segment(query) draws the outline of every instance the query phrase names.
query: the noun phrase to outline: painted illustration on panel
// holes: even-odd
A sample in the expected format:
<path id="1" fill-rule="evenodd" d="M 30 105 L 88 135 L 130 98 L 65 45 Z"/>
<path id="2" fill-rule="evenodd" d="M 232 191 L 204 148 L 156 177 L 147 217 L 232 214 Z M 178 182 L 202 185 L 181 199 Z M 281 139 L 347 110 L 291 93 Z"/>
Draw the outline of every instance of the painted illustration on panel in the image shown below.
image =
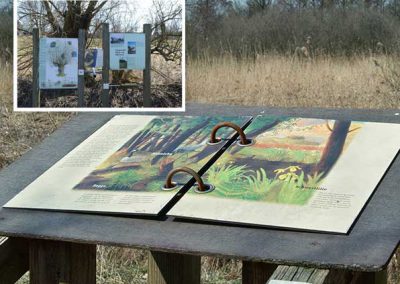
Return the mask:
<path id="1" fill-rule="evenodd" d="M 217 187 L 209 196 L 247 200 L 303 205 L 309 200 L 316 191 L 327 189 L 319 187 L 354 137 L 362 127 L 362 123 L 358 123 L 347 121 L 330 121 L 318 119 L 288 118 L 260 116 L 255 119 L 245 132 L 251 138 L 255 138 L 255 144 L 249 147 L 233 146 L 212 166 L 205 176 L 206 181 Z"/>
<path id="2" fill-rule="evenodd" d="M 45 89 L 61 89 L 76 88 L 78 79 L 78 40 L 73 38 L 41 38 L 40 41 L 39 66 L 39 74 L 40 88 Z"/>
<path id="3" fill-rule="evenodd" d="M 155 118 L 140 131 L 129 139 L 122 147 L 103 162 L 88 176 L 81 181 L 74 189 L 108 190 L 121 191 L 157 191 L 161 192 L 167 175 L 173 168 L 187 166 L 197 171 L 215 154 L 222 145 L 207 145 L 211 129 L 218 123 L 222 121 L 230 121 L 239 125 L 243 124 L 248 118 L 238 117 L 170 117 L 166 116 Z M 186 183 L 191 177 L 177 174 L 173 179 L 180 184 Z M 228 138 L 232 134 L 232 129 L 221 129 L 217 132 L 219 136 Z"/>

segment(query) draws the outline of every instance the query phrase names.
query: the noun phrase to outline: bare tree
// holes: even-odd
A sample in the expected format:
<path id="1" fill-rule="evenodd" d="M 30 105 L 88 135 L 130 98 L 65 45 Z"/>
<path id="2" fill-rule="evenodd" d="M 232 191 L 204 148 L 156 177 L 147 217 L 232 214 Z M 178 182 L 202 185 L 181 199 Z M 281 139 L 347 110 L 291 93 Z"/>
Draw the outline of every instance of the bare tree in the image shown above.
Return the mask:
<path id="1" fill-rule="evenodd" d="M 49 57 L 53 65 L 57 67 L 58 68 L 58 72 L 57 76 L 62 77 L 66 76 L 64 71 L 66 65 L 70 62 L 72 58 L 73 48 L 71 42 L 69 41 L 59 42 L 61 41 L 54 41 L 50 44 L 49 53 Z"/>
<path id="2" fill-rule="evenodd" d="M 39 28 L 43 34 L 49 37 L 66 37 L 77 38 L 79 29 L 85 29 L 87 32 L 87 46 L 91 46 L 94 39 L 98 36 L 101 25 L 105 22 L 109 23 L 112 30 L 116 32 L 128 32 L 133 31 L 138 28 L 137 22 L 131 20 L 133 17 L 132 5 L 127 2 L 114 0 L 90 1 L 85 0 L 83 1 L 25 1 L 21 2 L 18 10 L 18 31 L 25 34 L 31 33 L 33 28 Z M 182 30 L 181 26 L 182 16 L 182 8 L 178 1 L 166 0 L 153 0 L 153 4 L 150 13 L 150 19 L 153 29 L 153 34 L 151 42 L 152 46 L 151 51 L 154 54 L 159 54 L 167 61 L 180 61 L 182 54 Z M 29 44 L 19 49 L 18 59 L 18 67 L 21 72 L 28 70 L 31 66 L 32 61 L 31 59 L 32 45 Z M 112 74 L 116 77 L 122 77 L 117 74 Z M 127 16 L 126 10 L 129 12 L 129 19 Z"/>
<path id="3" fill-rule="evenodd" d="M 182 52 L 181 54 L 182 46 L 182 31 L 181 27 L 182 15 L 182 7 L 177 1 L 154 0 L 150 13 L 151 22 L 152 24 L 153 36 L 151 41 L 152 45 L 151 51 L 152 53 L 161 55 L 166 61 L 172 61 L 181 60 Z"/>
<path id="4" fill-rule="evenodd" d="M 84 29 L 92 32 L 100 27 L 102 23 L 107 21 L 116 16 L 117 8 L 121 6 L 123 2 L 102 0 L 104 1 L 85 1 L 25 1 L 21 2 L 18 10 L 19 24 L 18 29 L 31 32 L 32 28 L 40 28 L 42 33 L 47 36 L 56 37 L 77 37 L 79 29 Z M 95 20 L 101 18 L 101 22 Z"/>
<path id="5" fill-rule="evenodd" d="M 100 28 L 102 23 L 107 22 L 112 22 L 117 19 L 120 9 L 124 2 L 107 0 L 99 1 L 88 1 L 23 1 L 19 4 L 18 13 L 18 31 L 24 33 L 31 33 L 33 28 L 39 28 L 42 34 L 51 37 L 66 37 L 77 38 L 79 29 L 86 29 L 88 38 L 87 45 L 91 44 L 95 34 Z M 32 44 L 28 44 L 19 50 L 18 57 L 18 67 L 20 71 L 25 71 L 31 67 L 32 60 L 31 56 L 32 48 Z"/>
<path id="6" fill-rule="evenodd" d="M 0 6 L 0 13 L 2 20 L 0 27 L 0 61 L 8 65 L 12 62 L 12 58 L 13 32 L 11 28 L 13 23 L 12 18 L 12 1 L 5 1 L 1 3 L 5 6 Z"/>
<path id="7" fill-rule="evenodd" d="M 272 4 L 272 0 L 247 0 L 247 4 L 249 12 L 249 14 L 252 14 L 258 12 L 267 10 L 271 5 Z"/>

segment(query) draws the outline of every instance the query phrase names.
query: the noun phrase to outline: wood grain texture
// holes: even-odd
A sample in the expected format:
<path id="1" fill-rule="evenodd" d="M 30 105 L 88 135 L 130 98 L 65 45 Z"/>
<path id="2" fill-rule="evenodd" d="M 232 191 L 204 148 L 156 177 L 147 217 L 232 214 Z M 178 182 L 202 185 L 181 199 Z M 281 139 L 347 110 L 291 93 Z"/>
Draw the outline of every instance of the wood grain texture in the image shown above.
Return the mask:
<path id="1" fill-rule="evenodd" d="M 245 284 L 264 284 L 271 276 L 277 267 L 277 265 L 267 263 L 243 261 L 242 270 L 242 283 Z"/>
<path id="2" fill-rule="evenodd" d="M 102 26 L 102 39 L 103 57 L 102 78 L 102 85 L 103 83 L 101 97 L 102 107 L 110 107 L 109 89 L 104 89 L 104 84 L 109 84 L 109 79 L 110 57 L 110 41 L 109 24 L 107 23 L 103 23 Z"/>
<path id="3" fill-rule="evenodd" d="M 96 284 L 96 246 L 92 245 L 43 240 L 30 240 L 29 249 L 29 257 L 30 279 L 30 284 L 40 284 L 44 283 L 49 284 L 58 284 L 61 282 L 72 284 Z"/>
<path id="4" fill-rule="evenodd" d="M 182 254 L 160 252 L 154 251 L 149 251 L 148 276 L 148 284 L 184 284 L 188 283 L 195 284 L 200 284 L 201 268 L 201 260 L 200 256 L 194 256 Z"/>
<path id="5" fill-rule="evenodd" d="M 144 24 L 143 27 L 143 33 L 145 33 L 145 70 L 143 70 L 143 106 L 146 107 L 150 107 L 152 106 L 151 95 L 151 25 L 149 24 Z"/>
<path id="6" fill-rule="evenodd" d="M 84 70 L 85 68 L 85 63 L 86 39 L 86 31 L 82 29 L 79 29 L 78 48 L 78 70 Z M 85 87 L 84 74 L 79 75 L 78 73 L 78 91 L 77 89 L 78 97 L 78 107 L 83 107 L 84 105 L 84 89 Z"/>
<path id="7" fill-rule="evenodd" d="M 40 98 L 39 77 L 39 41 L 40 35 L 39 30 L 38 28 L 34 28 L 32 32 L 32 38 L 33 44 L 32 51 L 33 55 L 32 70 L 32 107 L 40 107 Z"/>
<path id="8" fill-rule="evenodd" d="M 388 283 L 388 272 L 386 269 L 375 273 L 371 273 L 369 274 L 373 274 L 375 284 L 384 284 Z"/>
<path id="9" fill-rule="evenodd" d="M 10 238 L 6 239 L 2 239 L 0 247 L 0 283 L 5 284 L 10 284 L 14 283 L 28 271 L 29 267 L 28 243 L 26 240 L 18 238 Z"/>
<path id="10" fill-rule="evenodd" d="M 0 209 L 0 235 L 17 236 L 99 244 L 144 248 L 159 251 L 200 255 L 209 255 L 242 259 L 249 261 L 260 261 L 285 265 L 312 266 L 320 268 L 342 268 L 363 271 L 379 271 L 385 268 L 388 261 L 399 244 L 400 234 L 400 215 L 398 211 L 400 200 L 398 188 L 400 181 L 400 158 L 397 158 L 349 235 L 340 235 L 251 227 L 173 221 L 160 221 L 131 217 L 111 216 L 77 213 L 49 212 L 38 210 L 10 209 Z M 65 124 L 32 150 L 0 172 L 0 204 L 4 204 L 117 113 L 82 113 Z M 377 121 L 400 123 L 400 116 L 395 116 L 396 111 L 313 109 L 290 109 L 201 105 L 188 105 L 186 115 L 255 115 L 261 112 L 266 115 L 278 115 Z M 181 113 L 166 113 L 174 115 L 181 115 Z"/>
<path id="11" fill-rule="evenodd" d="M 277 267 L 277 268 L 267 282 L 269 283 L 273 280 L 281 280 L 314 284 L 380 284 L 387 283 L 387 280 L 382 282 L 376 282 L 376 274 L 367 272 L 357 272 L 345 270 L 331 269 L 323 269 L 281 265 Z"/>

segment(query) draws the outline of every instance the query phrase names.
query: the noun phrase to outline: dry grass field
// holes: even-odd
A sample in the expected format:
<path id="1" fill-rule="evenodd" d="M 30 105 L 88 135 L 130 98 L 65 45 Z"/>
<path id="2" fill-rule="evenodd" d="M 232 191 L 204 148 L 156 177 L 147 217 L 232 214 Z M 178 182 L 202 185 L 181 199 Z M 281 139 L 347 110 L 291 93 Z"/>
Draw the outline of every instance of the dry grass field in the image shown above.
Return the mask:
<path id="1" fill-rule="evenodd" d="M 30 149 L 59 127 L 68 118 L 73 114 L 43 113 L 17 113 L 13 112 L 12 99 L 12 73 L 11 68 L 0 64 L 0 134 L 0 169 L 13 161 L 21 155 Z"/>
<path id="2" fill-rule="evenodd" d="M 367 99 L 375 102 L 374 106 L 384 107 L 384 103 L 389 103 L 386 97 L 374 98 L 373 92 L 386 90 L 391 100 L 391 107 L 399 107 L 399 102 L 394 95 L 395 81 L 391 87 L 389 83 L 392 73 L 381 72 L 378 67 L 373 68 L 368 59 L 361 60 L 354 65 L 347 63 L 347 67 L 331 61 L 317 62 L 318 66 L 325 67 L 319 72 L 315 71 L 316 65 L 304 64 L 303 73 L 298 62 L 292 70 L 289 66 L 284 66 L 285 71 L 279 70 L 280 66 L 279 61 L 283 58 L 263 58 L 255 66 L 247 63 L 249 69 L 241 70 L 245 63 L 235 63 L 231 58 L 207 63 L 201 63 L 189 64 L 188 97 L 193 101 L 245 104 L 250 105 L 254 104 L 294 106 L 303 105 L 337 106 L 333 97 L 319 95 L 323 90 L 328 91 L 323 94 L 340 94 L 339 90 L 346 91 L 348 95 L 355 91 L 362 97 L 362 90 L 368 93 Z M 54 131 L 63 123 L 76 114 L 54 113 L 16 113 L 12 111 L 12 81 L 11 70 L 0 64 L 0 169 L 6 166 L 33 147 Z M 97 256 L 97 282 L 105 284 L 134 283 L 146 283 L 147 275 L 147 255 L 145 251 L 132 249 L 99 246 Z M 202 283 L 240 283 L 241 267 L 241 261 L 202 257 Z M 389 265 L 389 273 L 392 284 L 400 283 L 400 265 L 399 260 L 400 250 Z M 342 106 L 371 107 L 366 101 L 353 95 L 353 101 L 346 100 L 346 96 L 340 96 L 346 104 Z M 268 90 L 273 90 L 277 94 L 287 95 L 269 102 L 268 97 L 260 98 L 260 94 Z M 290 86 L 299 90 L 304 97 L 297 95 L 287 96 Z M 18 283 L 29 283 L 29 276 L 25 275 Z M 329 76 L 329 65 L 336 66 L 334 74 Z M 323 81 L 324 77 L 336 82 L 336 90 L 333 83 L 329 81 Z M 352 81 L 345 76 L 352 76 L 356 82 L 351 85 Z M 265 66 L 260 62 L 270 62 L 271 66 Z M 270 87 L 262 87 L 262 82 L 270 84 Z M 259 86 L 265 91 L 257 91 L 255 86 Z M 306 79 L 305 74 L 316 76 Z M 235 80 L 242 80 L 243 87 Z M 369 75 L 375 81 L 367 80 Z M 307 89 L 312 95 L 307 97 Z M 216 92 L 221 97 L 215 97 Z M 365 81 L 358 82 L 357 78 Z M 325 97 L 326 103 L 322 102 Z M 371 86 L 374 91 L 369 90 Z"/>
<path id="3" fill-rule="evenodd" d="M 193 102 L 206 102 L 230 104 L 253 105 L 280 107 L 376 108 L 400 108 L 400 67 L 399 58 L 363 56 L 351 58 L 337 58 L 325 57 L 309 61 L 299 61 L 292 58 L 279 55 L 270 55 L 268 56 L 259 56 L 254 60 L 238 60 L 232 56 L 226 56 L 222 58 L 206 58 L 198 60 L 188 60 L 187 75 L 187 100 Z"/>

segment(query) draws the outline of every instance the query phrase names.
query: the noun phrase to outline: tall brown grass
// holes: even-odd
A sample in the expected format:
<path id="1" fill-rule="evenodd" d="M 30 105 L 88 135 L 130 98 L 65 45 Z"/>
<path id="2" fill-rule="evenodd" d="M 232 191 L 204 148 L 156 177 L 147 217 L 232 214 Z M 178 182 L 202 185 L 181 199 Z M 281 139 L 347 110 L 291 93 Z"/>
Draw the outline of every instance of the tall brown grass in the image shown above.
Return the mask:
<path id="1" fill-rule="evenodd" d="M 4 98 L 3 94 L 8 94 L 11 96 L 12 92 L 12 75 L 11 66 L 7 66 L 2 62 L 0 60 L 0 93 L 3 96 L 0 96 L 0 100 L 5 99 L 5 96 Z M 9 102 L 11 98 L 11 97 L 8 97 L 7 98 Z"/>
<path id="2" fill-rule="evenodd" d="M 55 130 L 66 120 L 71 116 L 71 114 L 61 113 L 23 113 L 13 112 L 13 91 L 12 70 L 11 66 L 7 66 L 0 64 L 0 148 L 0 169 L 10 163 L 30 149 L 36 144 L 40 142 L 47 136 Z"/>
<path id="3" fill-rule="evenodd" d="M 221 58 L 205 58 L 198 60 L 188 60 L 187 75 L 187 100 L 193 102 L 234 104 L 243 105 L 258 105 L 278 107 L 368 108 L 400 108 L 400 93 L 388 82 L 388 74 L 394 73 L 385 67 L 380 68 L 376 63 L 386 66 L 391 62 L 400 59 L 383 56 L 376 57 L 368 56 L 362 56 L 349 58 L 345 57 L 336 58 L 327 56 L 318 58 L 312 61 L 301 61 L 287 56 L 277 55 L 258 56 L 253 59 L 238 60 L 233 56 L 227 55 Z M 400 66 L 396 70 L 400 73 Z"/>

